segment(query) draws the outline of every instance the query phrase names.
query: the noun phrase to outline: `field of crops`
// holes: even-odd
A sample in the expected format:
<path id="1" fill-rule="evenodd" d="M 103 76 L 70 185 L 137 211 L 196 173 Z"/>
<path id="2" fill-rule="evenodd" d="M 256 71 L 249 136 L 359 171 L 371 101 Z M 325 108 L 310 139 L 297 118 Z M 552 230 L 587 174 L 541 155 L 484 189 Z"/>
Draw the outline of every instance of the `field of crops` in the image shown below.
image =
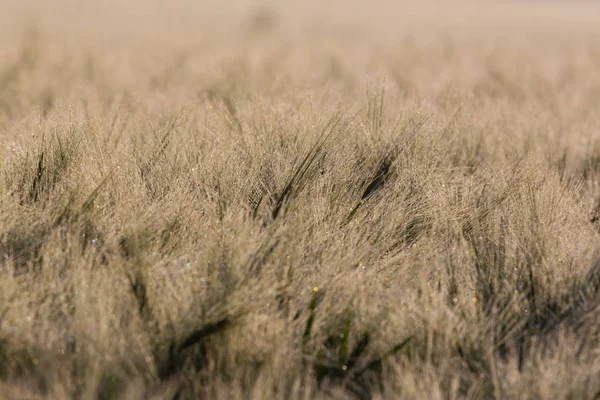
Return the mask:
<path id="1" fill-rule="evenodd" d="M 305 2 L 110 0 L 0 1 L 0 399 L 600 399 L 600 4 L 591 2 L 415 3 L 386 0 Z"/>

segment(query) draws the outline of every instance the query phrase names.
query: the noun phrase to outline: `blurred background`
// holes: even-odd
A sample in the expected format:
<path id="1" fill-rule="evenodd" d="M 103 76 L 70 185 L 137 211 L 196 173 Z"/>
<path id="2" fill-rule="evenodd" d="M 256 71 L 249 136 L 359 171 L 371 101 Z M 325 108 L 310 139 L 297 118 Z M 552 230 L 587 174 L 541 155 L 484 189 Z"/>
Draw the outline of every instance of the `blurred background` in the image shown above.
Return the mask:
<path id="1" fill-rule="evenodd" d="M 592 1 L 506 1 L 502 2 L 428 1 L 395 1 L 391 0 L 357 1 L 332 0 L 326 1 L 311 0 L 299 2 L 291 1 L 209 0 L 199 1 L 183 0 L 165 1 L 153 0 L 141 1 L 111 0 L 101 1 L 81 0 L 23 1 L 1 0 L 0 27 L 5 41 L 7 33 L 21 32 L 26 26 L 37 26 L 49 35 L 91 35 L 109 39 L 121 39 L 130 35 L 160 38 L 169 33 L 185 36 L 199 33 L 226 35 L 239 33 L 244 29 L 256 29 L 264 33 L 271 30 L 322 29 L 342 28 L 347 34 L 371 33 L 383 36 L 396 34 L 403 28 L 451 28 L 490 30 L 510 34 L 509 29 L 522 28 L 533 28 L 551 33 L 553 29 L 567 29 L 574 32 L 593 29 L 600 21 L 600 3 Z"/>

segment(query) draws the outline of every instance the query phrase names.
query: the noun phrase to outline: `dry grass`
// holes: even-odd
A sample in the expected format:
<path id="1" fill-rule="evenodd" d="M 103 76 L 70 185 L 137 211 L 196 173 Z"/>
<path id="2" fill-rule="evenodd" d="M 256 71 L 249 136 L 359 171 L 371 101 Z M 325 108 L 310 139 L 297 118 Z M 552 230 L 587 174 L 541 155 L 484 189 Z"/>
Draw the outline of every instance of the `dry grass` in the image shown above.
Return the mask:
<path id="1" fill-rule="evenodd" d="M 167 9 L 158 2 L 51 2 L 60 11 L 50 12 L 47 4 L 33 1 L 11 6 L 2 17 L 0 52 L 0 398 L 172 399 L 215 398 L 600 399 L 600 112 L 600 10 L 593 5 L 419 7 L 387 3 L 292 7 L 205 4 L 192 6 L 180 0 Z"/>

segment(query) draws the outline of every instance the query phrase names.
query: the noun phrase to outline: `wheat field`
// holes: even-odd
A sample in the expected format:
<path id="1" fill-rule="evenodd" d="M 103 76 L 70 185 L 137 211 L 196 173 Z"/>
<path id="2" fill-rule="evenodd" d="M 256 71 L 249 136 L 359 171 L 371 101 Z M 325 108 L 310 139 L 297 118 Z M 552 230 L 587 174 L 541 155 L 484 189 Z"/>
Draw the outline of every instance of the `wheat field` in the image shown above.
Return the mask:
<path id="1" fill-rule="evenodd" d="M 0 1 L 0 399 L 600 399 L 600 4 L 585 2 L 424 3 L 389 1 L 266 2 L 240 1 Z"/>

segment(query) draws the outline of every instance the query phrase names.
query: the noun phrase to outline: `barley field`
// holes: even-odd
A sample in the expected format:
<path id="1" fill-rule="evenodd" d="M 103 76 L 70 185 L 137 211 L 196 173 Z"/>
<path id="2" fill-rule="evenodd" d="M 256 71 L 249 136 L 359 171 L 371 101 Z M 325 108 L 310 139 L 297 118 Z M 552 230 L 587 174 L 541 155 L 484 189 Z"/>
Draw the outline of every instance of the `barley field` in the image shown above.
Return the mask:
<path id="1" fill-rule="evenodd" d="M 388 0 L 304 2 L 111 0 L 0 1 L 0 399 L 600 399 L 600 2 L 405 2 Z"/>

